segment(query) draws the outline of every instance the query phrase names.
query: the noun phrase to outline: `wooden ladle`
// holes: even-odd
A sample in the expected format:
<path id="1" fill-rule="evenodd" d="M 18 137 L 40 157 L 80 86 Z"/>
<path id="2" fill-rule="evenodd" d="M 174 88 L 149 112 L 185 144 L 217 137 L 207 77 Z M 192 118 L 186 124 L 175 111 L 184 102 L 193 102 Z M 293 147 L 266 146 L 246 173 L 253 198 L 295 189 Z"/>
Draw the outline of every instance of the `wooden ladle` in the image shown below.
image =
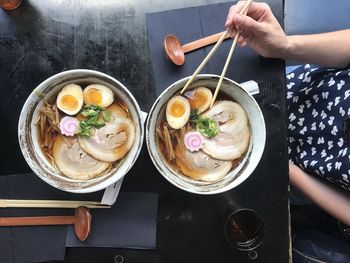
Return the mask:
<path id="1" fill-rule="evenodd" d="M 217 42 L 220 38 L 224 32 L 221 32 L 201 39 L 196 40 L 192 42 L 182 45 L 179 39 L 175 36 L 171 34 L 166 35 L 166 36 L 163 43 L 166 55 L 174 64 L 179 65 L 183 65 L 185 61 L 185 53 L 187 53 L 206 46 Z M 225 38 L 225 39 L 230 38 L 230 34 L 227 34 Z"/>
<path id="2" fill-rule="evenodd" d="M 75 216 L 49 216 L 27 217 L 4 217 L 0 218 L 0 226 L 23 226 L 46 225 L 74 225 L 75 229 L 75 233 L 77 237 L 80 241 L 84 241 L 87 238 L 91 231 L 91 215 L 88 208 L 84 207 L 78 207 L 75 211 Z"/>

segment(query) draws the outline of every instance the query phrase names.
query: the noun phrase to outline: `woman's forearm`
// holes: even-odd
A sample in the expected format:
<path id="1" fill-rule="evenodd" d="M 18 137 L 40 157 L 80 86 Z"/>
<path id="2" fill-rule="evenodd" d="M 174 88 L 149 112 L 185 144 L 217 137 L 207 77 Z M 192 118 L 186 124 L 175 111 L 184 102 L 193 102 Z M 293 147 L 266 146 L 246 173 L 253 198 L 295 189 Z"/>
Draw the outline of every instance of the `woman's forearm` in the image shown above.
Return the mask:
<path id="1" fill-rule="evenodd" d="M 289 165 L 290 182 L 300 190 L 317 205 L 336 218 L 348 225 L 350 225 L 350 195 L 335 188 L 330 185 L 323 182 L 306 173 L 297 166 L 293 164 Z"/>
<path id="2" fill-rule="evenodd" d="M 342 30 L 333 32 L 318 34 L 288 36 L 288 44 L 283 53 L 283 58 L 288 60 L 299 61 L 299 62 L 316 64 L 331 67 L 344 67 L 350 63 L 350 30 Z"/>

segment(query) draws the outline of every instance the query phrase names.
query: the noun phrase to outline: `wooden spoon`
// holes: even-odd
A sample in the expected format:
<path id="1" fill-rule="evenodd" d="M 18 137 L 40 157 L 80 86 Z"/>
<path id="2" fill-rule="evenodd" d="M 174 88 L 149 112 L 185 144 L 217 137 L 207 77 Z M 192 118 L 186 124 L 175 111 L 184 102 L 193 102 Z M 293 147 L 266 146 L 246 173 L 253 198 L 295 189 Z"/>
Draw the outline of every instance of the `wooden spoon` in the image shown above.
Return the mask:
<path id="1" fill-rule="evenodd" d="M 79 240 L 83 241 L 87 238 L 91 231 L 91 215 L 88 208 L 84 207 L 78 207 L 75 211 L 75 216 L 50 216 L 28 217 L 4 217 L 0 218 L 0 226 L 23 226 L 46 225 L 68 225 L 73 224 L 75 228 L 75 233 Z"/>
<path id="2" fill-rule="evenodd" d="M 220 38 L 224 32 L 221 32 L 216 34 L 182 45 L 179 39 L 175 36 L 171 34 L 166 35 L 166 36 L 163 43 L 165 51 L 167 56 L 174 64 L 179 65 L 183 65 L 185 61 L 185 53 L 187 53 L 206 46 L 217 42 Z M 225 39 L 230 38 L 230 34 L 227 34 L 225 38 Z"/>

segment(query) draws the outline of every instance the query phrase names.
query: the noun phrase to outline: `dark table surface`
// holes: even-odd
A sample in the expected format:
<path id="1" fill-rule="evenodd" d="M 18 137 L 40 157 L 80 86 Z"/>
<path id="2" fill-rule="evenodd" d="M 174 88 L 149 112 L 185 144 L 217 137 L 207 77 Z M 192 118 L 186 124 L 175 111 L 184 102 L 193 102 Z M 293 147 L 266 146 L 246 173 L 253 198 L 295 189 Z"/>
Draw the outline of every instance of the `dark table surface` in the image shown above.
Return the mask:
<path id="1" fill-rule="evenodd" d="M 85 0 L 69 1 L 25 0 L 17 10 L 6 12 L 0 9 L 0 127 L 0 175 L 29 172 L 30 170 L 23 158 L 17 142 L 17 126 L 20 110 L 32 90 L 41 82 L 55 73 L 74 68 L 86 68 L 101 71 L 115 77 L 127 86 L 136 98 L 143 110 L 148 111 L 156 97 L 155 93 L 145 19 L 145 13 L 223 2 L 214 0 L 171 1 L 155 0 L 144 1 L 140 0 Z M 169 184 L 155 169 L 145 147 L 134 167 L 125 179 L 122 187 L 122 191 L 156 192 L 160 194 L 157 227 L 157 250 L 143 250 L 100 248 L 75 248 L 67 249 L 66 262 L 115 262 L 121 254 L 126 262 L 249 262 L 247 254 L 237 251 L 228 245 L 224 236 L 222 211 L 231 205 L 255 209 L 265 221 L 266 231 L 262 245 L 257 250 L 259 255 L 255 262 L 281 263 L 290 261 L 290 244 L 288 198 L 288 167 L 286 145 L 284 61 L 257 58 L 262 70 L 259 76 L 254 76 L 259 83 L 261 92 L 256 98 L 264 114 L 267 128 L 267 143 L 261 162 L 251 177 L 237 188 L 226 193 L 212 196 L 200 196 L 184 192 Z M 270 4 L 279 21 L 283 22 L 283 0 L 269 0 Z M 238 82 L 252 78 L 249 71 L 237 76 L 230 76 Z"/>

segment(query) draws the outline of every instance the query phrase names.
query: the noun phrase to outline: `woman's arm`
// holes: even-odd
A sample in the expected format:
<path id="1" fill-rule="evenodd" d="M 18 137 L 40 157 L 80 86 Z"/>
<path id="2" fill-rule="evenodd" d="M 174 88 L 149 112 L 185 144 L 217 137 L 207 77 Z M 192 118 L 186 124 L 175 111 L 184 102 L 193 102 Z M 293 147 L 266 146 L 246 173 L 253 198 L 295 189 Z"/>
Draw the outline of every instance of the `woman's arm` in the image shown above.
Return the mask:
<path id="1" fill-rule="evenodd" d="M 287 36 L 288 42 L 285 54 L 284 55 L 284 59 L 286 59 L 308 63 L 310 63 L 332 67 L 346 67 L 350 62 L 350 29 L 326 33 L 309 35 L 303 35 Z"/>
<path id="2" fill-rule="evenodd" d="M 343 67 L 350 63 L 350 30 L 345 30 L 327 33 L 307 35 L 286 36 L 277 20 L 274 16 L 269 6 L 265 3 L 261 3 L 253 2 L 250 7 L 246 17 L 238 14 L 245 4 L 245 1 L 239 1 L 237 4 L 231 7 L 227 17 L 225 25 L 230 33 L 231 37 L 235 37 L 237 30 L 241 33 L 238 43 L 242 46 L 247 44 L 258 53 L 264 57 L 273 58 L 287 59 L 306 63 L 310 63 L 322 65 L 330 67 Z"/>
<path id="3" fill-rule="evenodd" d="M 350 225 L 350 195 L 332 186 L 321 181 L 306 173 L 296 165 L 290 163 L 289 170 L 290 182 L 299 189 L 310 199 L 317 205 L 333 216 L 341 221 L 345 224 Z"/>

